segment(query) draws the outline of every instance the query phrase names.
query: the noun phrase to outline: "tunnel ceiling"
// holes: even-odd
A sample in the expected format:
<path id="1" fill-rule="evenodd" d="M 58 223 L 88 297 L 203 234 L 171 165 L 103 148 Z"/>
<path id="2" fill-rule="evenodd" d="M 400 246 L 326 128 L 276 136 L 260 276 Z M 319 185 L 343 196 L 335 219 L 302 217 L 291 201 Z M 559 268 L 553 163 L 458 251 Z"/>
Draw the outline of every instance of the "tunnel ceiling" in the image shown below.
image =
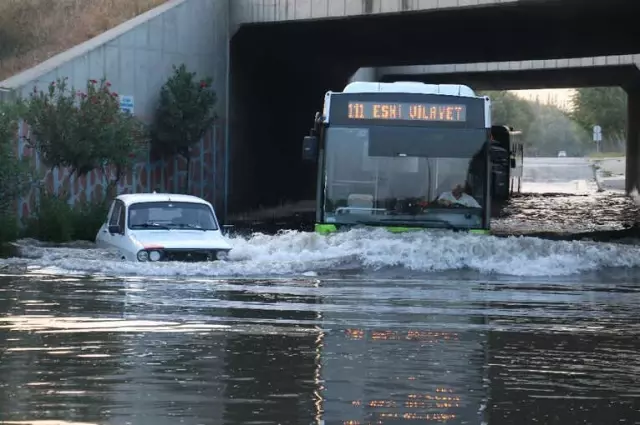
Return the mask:
<path id="1" fill-rule="evenodd" d="M 411 80 L 434 84 L 466 84 L 477 90 L 503 90 L 587 87 L 621 86 L 627 89 L 640 88 L 640 71 L 636 66 L 630 65 L 618 66 L 591 68 L 570 68 L 517 71 L 502 71 L 437 74 L 389 74 L 379 76 L 381 80 L 386 82 Z"/>
<path id="2" fill-rule="evenodd" d="M 569 0 L 549 2 L 541 0 L 524 3 L 509 3 L 504 5 L 410 13 L 366 16 L 356 18 L 245 25 L 240 28 L 234 38 L 261 39 L 268 36 L 274 49 L 266 54 L 283 53 L 323 63 L 337 62 L 344 66 L 377 66 L 508 61 L 632 54 L 640 52 L 640 27 L 637 23 L 640 1 L 634 0 Z"/>

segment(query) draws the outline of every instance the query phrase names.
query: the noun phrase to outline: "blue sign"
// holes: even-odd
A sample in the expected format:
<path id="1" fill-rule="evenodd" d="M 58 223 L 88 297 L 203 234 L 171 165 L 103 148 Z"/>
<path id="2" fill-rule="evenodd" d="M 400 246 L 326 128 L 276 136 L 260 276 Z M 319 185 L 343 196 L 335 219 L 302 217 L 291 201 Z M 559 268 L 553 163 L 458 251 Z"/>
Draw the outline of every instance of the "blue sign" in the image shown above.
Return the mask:
<path id="1" fill-rule="evenodd" d="M 133 96 L 121 96 L 119 97 L 120 103 L 120 107 L 123 112 L 128 112 L 133 115 L 134 113 L 134 100 Z"/>

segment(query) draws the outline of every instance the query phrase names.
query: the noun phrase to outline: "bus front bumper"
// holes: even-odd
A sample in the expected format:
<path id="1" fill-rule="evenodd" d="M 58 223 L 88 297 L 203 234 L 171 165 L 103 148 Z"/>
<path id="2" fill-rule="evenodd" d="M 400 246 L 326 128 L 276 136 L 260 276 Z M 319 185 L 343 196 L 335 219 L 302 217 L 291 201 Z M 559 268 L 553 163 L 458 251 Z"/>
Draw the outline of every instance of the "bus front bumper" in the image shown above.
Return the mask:
<path id="1" fill-rule="evenodd" d="M 314 229 L 316 233 L 324 235 L 335 233 L 339 231 L 348 230 L 354 227 L 353 225 L 346 225 L 326 224 L 316 223 Z M 440 228 L 394 226 L 363 226 L 370 228 L 383 228 L 392 233 L 402 233 L 416 231 L 422 231 L 438 229 L 443 230 L 445 229 Z M 459 229 L 458 231 L 472 234 L 489 235 L 491 230 L 487 229 Z"/>

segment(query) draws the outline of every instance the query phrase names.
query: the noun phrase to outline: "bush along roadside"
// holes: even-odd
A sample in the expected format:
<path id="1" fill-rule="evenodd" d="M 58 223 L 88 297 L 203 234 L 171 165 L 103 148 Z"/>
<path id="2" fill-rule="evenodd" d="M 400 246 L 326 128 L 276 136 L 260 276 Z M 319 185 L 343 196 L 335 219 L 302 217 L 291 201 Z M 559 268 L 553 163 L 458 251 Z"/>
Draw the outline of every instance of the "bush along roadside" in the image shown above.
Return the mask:
<path id="1" fill-rule="evenodd" d="M 21 113 L 20 105 L 4 103 L 0 103 L 0 246 L 19 237 L 20 229 L 16 208 L 16 201 L 30 190 L 37 179 L 34 171 L 27 160 L 21 159 L 17 156 L 14 149 L 17 143 L 18 126 Z"/>
<path id="2" fill-rule="evenodd" d="M 137 158 L 146 151 L 148 142 L 147 129 L 137 118 L 119 108 L 119 95 L 111 90 L 111 84 L 105 80 L 89 80 L 84 91 L 78 91 L 67 85 L 67 78 L 50 83 L 45 91 L 34 90 L 27 99 L 19 102 L 24 119 L 30 126 L 30 137 L 25 139 L 28 145 L 37 152 L 42 163 L 51 170 L 66 169 L 70 172 L 61 187 L 69 187 L 71 182 L 96 170 L 104 171 L 109 169 L 115 177 L 107 182 L 107 194 L 112 194 L 119 181 L 132 166 Z M 78 240 L 93 241 L 107 214 L 110 199 L 107 195 L 99 202 L 77 202 L 72 204 L 68 195 L 63 192 L 52 192 L 40 187 L 38 201 L 31 216 L 23 218 L 24 236 L 56 243 Z"/>
<path id="3" fill-rule="evenodd" d="M 109 206 L 109 202 L 106 198 L 100 202 L 89 202 L 77 203 L 72 206 L 69 202 L 68 196 L 41 191 L 39 202 L 32 215 L 24 220 L 24 236 L 44 241 L 59 243 L 80 240 L 94 241 L 97 233 L 106 216 Z"/>
<path id="4" fill-rule="evenodd" d="M 78 90 L 68 85 L 66 77 L 52 82 L 44 90 L 34 89 L 27 99 L 21 99 L 14 104 L 0 106 L 0 242 L 13 240 L 21 236 L 57 243 L 79 240 L 93 241 L 106 217 L 110 202 L 122 177 L 130 170 L 136 161 L 146 155 L 152 137 L 155 150 L 167 157 L 177 155 L 184 156 L 189 167 L 192 148 L 214 124 L 217 116 L 215 112 L 216 97 L 211 78 L 199 79 L 183 65 L 174 68 L 174 73 L 162 88 L 152 131 L 137 118 L 120 108 L 119 96 L 106 79 L 88 81 L 84 90 Z M 109 170 L 106 195 L 98 202 L 71 202 L 67 193 L 43 187 L 43 176 L 38 176 L 29 159 L 19 160 L 14 153 L 20 118 L 29 125 L 29 136 L 24 138 L 25 144 L 38 154 L 39 162 L 51 171 L 68 170 L 68 175 L 59 186 L 65 188 L 71 187 L 71 182 L 96 170 L 103 172 Z M 16 201 L 28 194 L 30 190 L 38 190 L 37 202 L 31 215 L 19 221 L 16 215 Z M 187 178 L 183 190 L 189 193 L 189 182 Z"/>

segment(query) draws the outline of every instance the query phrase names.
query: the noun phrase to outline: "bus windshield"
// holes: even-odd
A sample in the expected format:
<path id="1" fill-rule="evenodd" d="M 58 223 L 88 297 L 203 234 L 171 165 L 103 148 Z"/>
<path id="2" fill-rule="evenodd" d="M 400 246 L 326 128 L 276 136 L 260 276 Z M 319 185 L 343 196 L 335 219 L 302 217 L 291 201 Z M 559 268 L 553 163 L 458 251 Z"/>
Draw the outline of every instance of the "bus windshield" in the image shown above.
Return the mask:
<path id="1" fill-rule="evenodd" d="M 439 129 L 415 127 L 372 126 L 363 128 L 345 127 L 330 127 L 326 130 L 325 167 L 324 220 L 328 223 L 451 228 L 469 229 L 483 227 L 484 221 L 487 163 L 486 155 L 487 132 L 483 129 Z"/>

